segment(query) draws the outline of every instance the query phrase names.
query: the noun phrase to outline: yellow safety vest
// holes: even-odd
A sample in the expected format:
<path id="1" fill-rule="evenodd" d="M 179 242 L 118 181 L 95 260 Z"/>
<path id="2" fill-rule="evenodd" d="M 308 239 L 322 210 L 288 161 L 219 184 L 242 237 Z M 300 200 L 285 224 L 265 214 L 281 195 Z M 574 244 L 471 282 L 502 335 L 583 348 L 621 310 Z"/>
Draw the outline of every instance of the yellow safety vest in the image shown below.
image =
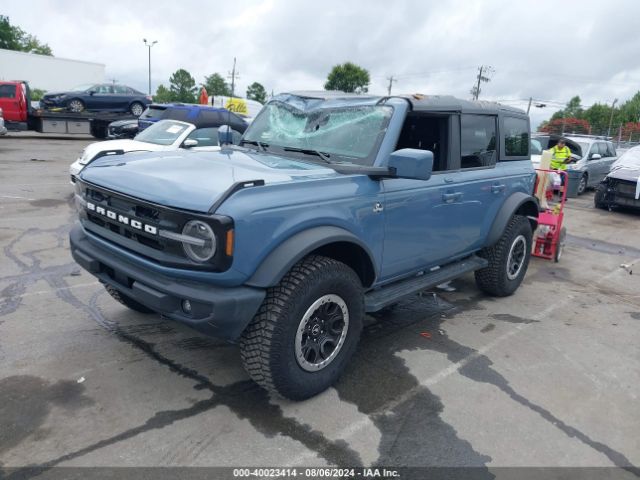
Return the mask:
<path id="1" fill-rule="evenodd" d="M 551 163 L 550 165 L 552 169 L 559 170 L 566 170 L 567 166 L 565 161 L 571 157 L 571 151 L 565 144 L 565 148 L 560 148 L 556 145 L 550 149 L 552 156 Z"/>

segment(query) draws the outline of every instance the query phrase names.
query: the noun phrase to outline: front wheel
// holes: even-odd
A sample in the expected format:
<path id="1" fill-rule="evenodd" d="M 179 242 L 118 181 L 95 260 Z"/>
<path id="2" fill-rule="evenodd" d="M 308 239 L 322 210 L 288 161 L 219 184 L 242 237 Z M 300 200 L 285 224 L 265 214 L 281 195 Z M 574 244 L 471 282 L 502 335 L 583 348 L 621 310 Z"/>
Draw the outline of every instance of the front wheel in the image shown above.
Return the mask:
<path id="1" fill-rule="evenodd" d="M 364 313 L 364 297 L 361 281 L 352 269 L 340 262 L 323 256 L 309 256 L 296 264 L 277 286 L 270 288 L 257 314 L 243 333 L 240 342 L 241 357 L 245 369 L 252 379 L 262 387 L 283 397 L 293 400 L 304 400 L 325 390 L 337 380 L 355 351 L 362 328 Z"/>
<path id="2" fill-rule="evenodd" d="M 586 173 L 581 176 L 579 182 L 577 191 L 577 195 L 582 195 L 586 190 L 588 186 L 588 177 Z"/>
<path id="3" fill-rule="evenodd" d="M 594 197 L 594 207 L 601 209 L 607 209 L 608 206 L 605 200 L 606 190 L 606 186 L 600 183 L 596 189 Z"/>
<path id="4" fill-rule="evenodd" d="M 526 217 L 519 215 L 514 215 L 509 222 L 501 237 L 496 244 L 481 251 L 477 254 L 489 261 L 488 266 L 475 272 L 475 277 L 477 285 L 481 290 L 490 295 L 501 297 L 513 294 L 522 282 L 527 270 L 531 252 L 532 238 L 532 231 L 530 222 Z"/>
<path id="5" fill-rule="evenodd" d="M 68 102 L 68 108 L 71 112 L 78 113 L 82 112 L 85 108 L 85 107 L 84 103 L 80 100 L 78 99 L 74 99 Z"/>

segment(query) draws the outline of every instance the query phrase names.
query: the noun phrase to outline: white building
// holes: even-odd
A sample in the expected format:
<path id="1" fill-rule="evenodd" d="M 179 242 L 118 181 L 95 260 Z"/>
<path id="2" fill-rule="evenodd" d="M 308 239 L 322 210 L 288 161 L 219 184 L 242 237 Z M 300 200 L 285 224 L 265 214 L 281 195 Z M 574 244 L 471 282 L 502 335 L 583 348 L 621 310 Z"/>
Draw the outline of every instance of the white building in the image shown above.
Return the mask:
<path id="1" fill-rule="evenodd" d="M 0 80 L 26 80 L 32 88 L 42 89 L 48 91 L 67 90 L 77 85 L 95 83 L 105 83 L 105 64 L 75 60 L 43 55 L 0 49 Z"/>

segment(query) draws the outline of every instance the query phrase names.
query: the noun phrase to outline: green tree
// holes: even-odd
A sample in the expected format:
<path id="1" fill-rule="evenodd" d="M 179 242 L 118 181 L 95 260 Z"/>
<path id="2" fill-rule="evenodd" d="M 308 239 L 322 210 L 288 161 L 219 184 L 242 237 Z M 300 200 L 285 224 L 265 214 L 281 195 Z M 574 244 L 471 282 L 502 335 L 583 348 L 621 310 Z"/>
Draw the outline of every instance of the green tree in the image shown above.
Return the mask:
<path id="1" fill-rule="evenodd" d="M 214 73 L 205 77 L 205 81 L 203 85 L 206 89 L 209 96 L 231 96 L 230 87 L 221 75 L 217 73 Z"/>
<path id="2" fill-rule="evenodd" d="M 169 103 L 173 101 L 172 92 L 163 85 L 161 83 L 157 88 L 154 96 L 153 97 L 153 101 L 157 103 Z"/>
<path id="3" fill-rule="evenodd" d="M 46 92 L 46 90 L 35 88 L 31 88 L 31 100 L 34 101 L 40 101 Z"/>
<path id="4" fill-rule="evenodd" d="M 263 104 L 266 102 L 267 93 L 263 85 L 257 82 L 253 82 L 247 89 L 246 94 L 246 98 L 248 99 L 257 101 Z"/>
<path id="5" fill-rule="evenodd" d="M 196 94 L 198 90 L 194 79 L 189 72 L 184 69 L 178 69 L 170 78 L 170 87 L 169 89 L 172 97 L 172 101 L 187 103 L 196 103 Z"/>
<path id="6" fill-rule="evenodd" d="M 370 82 L 369 72 L 363 68 L 350 62 L 347 62 L 343 64 L 334 66 L 328 75 L 327 80 L 324 86 L 325 90 L 338 90 L 346 92 L 365 93 L 368 91 L 368 86 Z"/>
<path id="7" fill-rule="evenodd" d="M 23 31 L 20 27 L 12 25 L 8 17 L 0 15 L 0 48 L 5 49 L 52 56 L 52 49 L 46 44 L 42 43 L 34 36 Z"/>

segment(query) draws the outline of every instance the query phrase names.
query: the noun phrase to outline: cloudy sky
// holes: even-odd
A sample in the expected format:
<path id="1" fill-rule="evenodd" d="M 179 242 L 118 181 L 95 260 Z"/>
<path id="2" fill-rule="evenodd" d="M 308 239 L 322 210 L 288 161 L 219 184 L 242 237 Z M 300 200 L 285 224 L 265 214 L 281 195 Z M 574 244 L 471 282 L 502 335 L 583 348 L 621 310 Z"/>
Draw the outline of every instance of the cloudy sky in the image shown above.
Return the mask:
<path id="1" fill-rule="evenodd" d="M 159 41 L 152 51 L 152 82 L 167 84 L 169 75 L 178 68 L 188 69 L 199 83 L 212 72 L 228 73 L 236 56 L 239 70 L 238 91 L 244 93 L 247 85 L 257 80 L 270 90 L 321 89 L 331 66 L 350 60 L 368 69 L 371 75 L 370 92 L 385 93 L 389 75 L 398 79 L 393 85 L 393 93 L 453 94 L 468 99 L 479 65 L 490 65 L 494 72 L 489 83 L 482 86 L 481 98 L 491 99 L 526 108 L 529 96 L 549 105 L 545 108 L 531 108 L 533 125 L 552 114 L 556 105 L 579 93 L 585 104 L 611 102 L 615 97 L 623 101 L 640 89 L 640 2 L 632 0 L 532 1 L 449 0 L 427 1 L 326 0 L 316 1 L 282 0 L 249 1 L 239 0 L 215 1 L 179 0 L 89 2 L 66 0 L 23 0 L 3 3 L 0 13 L 51 46 L 56 56 L 106 63 L 107 76 L 146 92 L 147 84 L 147 52 L 141 38 Z"/>

